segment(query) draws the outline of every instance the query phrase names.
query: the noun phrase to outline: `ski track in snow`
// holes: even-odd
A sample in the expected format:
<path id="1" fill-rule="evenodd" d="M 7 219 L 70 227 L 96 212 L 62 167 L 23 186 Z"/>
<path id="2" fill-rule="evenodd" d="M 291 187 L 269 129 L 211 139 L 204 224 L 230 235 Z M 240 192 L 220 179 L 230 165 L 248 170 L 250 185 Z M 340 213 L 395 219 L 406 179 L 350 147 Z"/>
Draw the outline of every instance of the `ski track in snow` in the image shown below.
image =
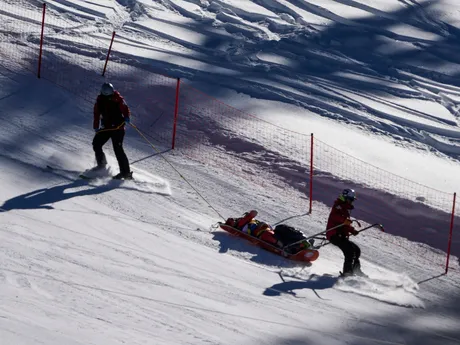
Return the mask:
<path id="1" fill-rule="evenodd" d="M 424 307 L 424 303 L 416 296 L 418 289 L 417 284 L 407 279 L 409 278 L 401 278 L 398 280 L 388 280 L 371 278 L 351 277 L 339 280 L 334 287 L 344 292 L 354 293 L 372 298 L 384 302 L 409 307 Z"/>
<path id="2" fill-rule="evenodd" d="M 51 1 L 51 15 L 53 19 L 62 11 L 73 9 L 67 21 L 89 20 L 88 15 L 106 23 L 114 22 L 114 16 L 120 19 L 115 24 L 121 37 L 141 37 L 146 51 L 146 60 L 139 60 L 130 54 L 128 42 L 119 42 L 112 59 L 122 61 L 128 58 L 131 65 L 146 68 L 146 62 L 156 71 L 159 67 L 173 75 L 182 75 L 195 82 L 213 84 L 217 74 L 220 85 L 255 97 L 271 99 L 302 106 L 324 117 L 336 119 L 352 119 L 351 123 L 372 132 L 378 131 L 398 141 L 405 139 L 434 149 L 455 159 L 460 154 L 458 119 L 460 89 L 455 77 L 460 68 L 451 58 L 460 47 L 447 25 L 435 17 L 435 4 L 401 3 L 385 13 L 383 3 L 368 4 L 359 2 L 336 3 L 329 1 L 318 5 L 305 2 L 272 1 L 242 2 L 236 8 L 234 3 L 221 2 L 171 1 L 160 3 L 139 1 L 115 3 L 111 1 L 83 4 L 72 1 Z M 401 106 L 407 97 L 426 101 L 426 112 L 410 110 Z M 162 49 L 164 54 L 149 58 L 148 50 L 156 48 L 155 40 L 169 42 L 169 51 Z M 189 68 L 167 62 L 181 57 L 181 51 L 188 51 Z M 69 41 L 63 38 L 50 38 L 49 43 L 62 50 L 67 48 Z M 229 76 L 219 73 L 218 65 L 221 59 L 226 59 Z M 349 12 L 362 14 L 360 18 L 346 19 L 343 15 Z M 410 38 L 406 33 L 410 28 L 419 31 Z M 397 26 L 405 27 L 404 35 L 398 33 Z M 13 6 L 4 9 L 4 14 L 11 14 Z M 430 59 L 429 68 L 424 66 L 424 57 Z M 350 90 L 346 96 L 340 92 L 341 87 Z M 322 95 L 335 94 L 334 101 Z M 293 84 L 294 80 L 302 80 L 304 84 Z M 445 114 L 445 119 L 435 118 L 441 113 Z M 452 66 L 451 70 L 442 69 L 443 66 Z M 79 27 L 75 32 L 88 31 Z M 107 40 L 111 30 L 105 30 Z M 292 85 L 296 92 L 289 91 Z"/>
<path id="3" fill-rule="evenodd" d="M 356 87 L 356 94 L 363 94 L 362 85 L 347 77 L 339 77 L 331 71 L 348 71 L 351 75 L 364 76 L 372 78 L 378 77 L 383 80 L 406 86 L 412 97 L 426 100 L 443 112 L 452 114 L 442 135 L 457 139 L 460 133 L 457 128 L 456 100 L 446 101 L 442 94 L 451 92 L 442 85 L 432 85 L 430 94 L 412 83 L 413 77 L 406 77 L 408 72 L 420 77 L 431 77 L 431 72 L 424 73 L 421 69 L 393 59 L 392 64 L 382 71 L 382 67 L 390 57 L 379 54 L 363 54 L 360 49 L 350 57 L 363 66 L 356 71 L 356 66 L 341 62 L 343 55 L 338 53 L 338 48 L 347 51 L 347 42 L 355 38 L 334 39 L 334 45 L 327 45 L 327 37 L 334 35 L 327 32 L 316 36 L 307 28 L 302 28 L 298 23 L 287 23 L 281 28 L 274 25 L 268 26 L 272 33 L 281 38 L 277 39 L 247 33 L 254 26 L 263 25 L 259 14 L 246 8 L 235 9 L 220 2 L 218 6 L 198 7 L 203 17 L 214 22 L 215 26 L 233 34 L 240 38 L 223 47 L 217 46 L 218 59 L 224 56 L 237 71 L 244 71 L 249 74 L 245 79 L 247 87 L 242 87 L 243 83 L 234 83 L 235 77 L 227 80 L 229 87 L 257 97 L 275 92 L 279 101 L 291 102 L 290 93 L 285 90 L 289 83 L 289 76 L 285 82 L 280 82 L 280 76 L 293 74 L 296 78 L 315 84 L 316 92 L 297 84 L 296 102 L 305 100 L 303 105 L 308 109 L 323 109 L 322 115 L 328 117 L 330 113 L 349 117 L 342 109 L 350 103 L 345 98 L 334 104 L 326 100 L 313 100 L 310 95 L 318 96 L 324 86 L 334 88 L 343 85 L 349 89 Z M 364 90 L 364 96 L 375 99 L 372 89 L 378 94 L 385 91 L 391 98 L 395 106 L 382 113 L 381 107 L 363 102 L 362 98 L 351 96 L 355 113 L 363 116 L 356 121 L 371 117 L 391 122 L 393 126 L 381 125 L 374 121 L 368 129 L 377 128 L 398 140 L 402 137 L 431 146 L 448 155 L 456 156 L 460 152 L 455 142 L 441 143 L 429 134 L 438 134 L 440 130 L 436 120 L 426 126 L 421 126 L 422 121 L 412 121 L 405 119 L 410 116 L 411 111 L 402 111 L 402 116 L 394 116 L 394 112 L 401 112 L 396 108 L 398 99 L 402 102 L 406 96 L 401 89 L 389 87 L 378 81 L 369 79 L 368 90 Z M 413 45 L 420 42 L 434 45 L 430 52 L 444 49 L 447 45 L 434 40 L 440 38 L 448 40 L 443 30 L 439 36 L 425 40 L 401 36 L 388 29 L 377 30 L 369 26 L 364 19 L 362 24 L 357 20 L 347 22 L 353 34 L 353 25 L 365 26 L 371 31 L 368 36 L 385 37 L 393 42 L 409 42 Z M 413 15 L 418 21 L 409 17 L 405 25 L 415 25 L 429 34 L 439 27 L 434 25 L 428 8 L 424 11 L 423 22 L 418 18 L 420 10 L 415 4 L 404 9 L 398 9 L 403 13 Z M 285 56 L 292 61 L 304 61 L 306 67 L 294 69 L 288 65 L 272 63 L 255 58 L 254 53 L 283 57 L 283 51 L 299 55 Z M 176 44 L 200 53 L 203 45 L 191 46 L 183 41 L 180 34 L 175 37 L 171 35 L 163 36 L 161 28 L 155 25 L 155 21 L 144 20 L 145 25 L 154 25 L 156 35 L 171 40 Z M 286 7 L 277 5 L 273 2 L 261 2 L 258 10 L 256 4 L 252 10 L 267 11 L 274 17 L 280 16 Z M 307 5 L 303 6 L 299 5 L 300 9 L 310 11 L 329 20 L 339 18 L 333 12 L 319 6 Z M 190 19 L 185 28 L 176 28 L 177 32 L 191 28 L 203 35 L 202 30 L 197 30 L 194 16 L 189 15 L 190 11 L 180 8 L 178 2 L 173 6 L 184 17 Z M 397 12 L 393 15 L 387 15 L 388 27 L 402 19 Z M 373 14 L 380 14 L 379 10 L 362 5 L 363 9 Z M 213 77 L 207 78 L 201 75 L 191 80 L 210 82 Z M 444 76 L 440 74 L 439 79 L 448 83 L 453 81 L 449 75 Z M 315 71 L 307 66 L 322 66 L 325 70 L 322 74 L 321 67 Z M 214 12 L 223 13 L 231 13 L 231 17 L 219 15 L 214 16 Z M 414 113 L 415 118 L 428 118 L 422 113 Z M 329 55 L 311 54 L 315 51 L 325 52 Z M 356 41 L 362 39 L 366 42 L 367 37 L 357 36 Z M 263 83 L 263 90 L 256 92 L 261 83 Z M 370 55 L 374 60 L 371 64 L 368 60 Z M 210 33 L 204 33 L 209 38 L 213 38 Z M 238 52 L 244 52 L 245 56 L 240 56 Z M 252 20 L 251 25 L 247 24 L 247 20 Z M 271 19 L 268 15 L 263 20 Z M 212 65 L 215 61 L 207 60 Z M 420 135 L 413 134 L 414 130 Z M 439 59 L 440 65 L 444 61 Z M 435 109 L 432 116 L 436 116 Z M 372 18 L 366 21 L 372 22 Z"/>

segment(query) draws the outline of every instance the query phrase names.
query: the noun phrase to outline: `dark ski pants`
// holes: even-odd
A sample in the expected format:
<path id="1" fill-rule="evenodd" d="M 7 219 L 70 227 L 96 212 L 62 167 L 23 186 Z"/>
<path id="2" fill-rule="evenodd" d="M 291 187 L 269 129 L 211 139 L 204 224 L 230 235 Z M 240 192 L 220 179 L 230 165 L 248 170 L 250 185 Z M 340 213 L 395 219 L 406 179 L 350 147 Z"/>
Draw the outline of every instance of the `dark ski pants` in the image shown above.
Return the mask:
<path id="1" fill-rule="evenodd" d="M 94 138 L 92 143 L 96 158 L 97 164 L 100 165 L 105 161 L 105 155 L 102 149 L 109 139 L 113 140 L 112 141 L 114 152 L 120 168 L 120 173 L 124 174 L 128 174 L 130 171 L 129 162 L 123 148 L 123 141 L 125 133 L 125 129 L 119 129 L 117 130 L 103 130 L 97 133 Z"/>
<path id="2" fill-rule="evenodd" d="M 332 244 L 339 247 L 342 251 L 345 257 L 344 262 L 343 269 L 343 273 L 352 273 L 356 271 L 360 272 L 361 271 L 359 258 L 361 253 L 360 248 L 356 244 L 352 242 L 346 237 L 341 236 L 337 235 L 333 235 L 330 240 Z"/>

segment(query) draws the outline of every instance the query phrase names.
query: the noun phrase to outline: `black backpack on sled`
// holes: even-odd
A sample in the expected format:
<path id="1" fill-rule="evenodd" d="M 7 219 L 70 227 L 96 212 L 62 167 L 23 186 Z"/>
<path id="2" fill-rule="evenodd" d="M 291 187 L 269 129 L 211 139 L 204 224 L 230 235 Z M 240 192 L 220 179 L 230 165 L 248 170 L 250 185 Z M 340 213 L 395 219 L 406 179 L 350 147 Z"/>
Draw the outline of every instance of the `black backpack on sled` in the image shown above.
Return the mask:
<path id="1" fill-rule="evenodd" d="M 300 241 L 306 238 L 306 237 L 303 232 L 296 229 L 290 226 L 284 224 L 280 224 L 275 227 L 274 232 L 277 239 L 279 240 L 285 245 Z"/>

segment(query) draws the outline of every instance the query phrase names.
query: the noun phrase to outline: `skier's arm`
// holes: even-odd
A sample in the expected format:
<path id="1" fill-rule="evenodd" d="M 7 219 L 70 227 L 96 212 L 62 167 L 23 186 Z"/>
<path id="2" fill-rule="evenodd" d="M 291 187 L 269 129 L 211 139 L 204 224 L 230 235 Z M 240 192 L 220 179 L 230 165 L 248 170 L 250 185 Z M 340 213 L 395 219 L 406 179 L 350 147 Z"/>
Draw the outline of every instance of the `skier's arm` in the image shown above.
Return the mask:
<path id="1" fill-rule="evenodd" d="M 124 100 L 125 99 L 121 99 L 120 105 L 120 109 L 125 119 L 126 118 L 130 118 L 130 110 L 128 106 Z"/>
<path id="2" fill-rule="evenodd" d="M 116 93 L 117 101 L 119 105 L 120 110 L 123 115 L 124 118 L 130 118 L 130 110 L 126 102 L 122 96 L 118 93 Z"/>
<path id="3" fill-rule="evenodd" d="M 98 129 L 100 126 L 100 111 L 98 105 L 98 103 L 97 100 L 94 106 L 93 112 L 94 116 L 93 121 L 93 129 Z"/>

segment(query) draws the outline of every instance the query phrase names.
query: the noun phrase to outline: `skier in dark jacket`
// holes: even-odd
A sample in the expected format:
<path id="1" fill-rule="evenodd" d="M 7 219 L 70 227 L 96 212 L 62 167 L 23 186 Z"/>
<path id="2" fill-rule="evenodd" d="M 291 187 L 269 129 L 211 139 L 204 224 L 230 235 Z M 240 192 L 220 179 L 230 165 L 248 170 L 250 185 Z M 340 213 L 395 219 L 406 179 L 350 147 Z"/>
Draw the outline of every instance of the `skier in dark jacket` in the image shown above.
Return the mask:
<path id="1" fill-rule="evenodd" d="M 130 123 L 130 109 L 118 91 L 115 91 L 113 85 L 109 83 L 104 83 L 98 96 L 94 108 L 94 116 L 93 127 L 96 133 L 92 143 L 95 154 L 97 165 L 96 169 L 104 168 L 107 163 L 102 147 L 111 138 L 115 155 L 119 165 L 120 173 L 113 177 L 116 179 L 132 179 L 132 173 L 130 170 L 129 162 L 123 148 L 123 141 L 125 133 L 125 123 Z"/>
<path id="2" fill-rule="evenodd" d="M 327 239 L 334 245 L 339 247 L 342 251 L 344 255 L 344 260 L 342 276 L 357 275 L 365 276 L 361 269 L 359 258 L 361 253 L 360 249 L 356 244 L 349 240 L 349 235 L 357 235 L 359 232 L 352 226 L 351 213 L 354 208 L 353 203 L 356 198 L 356 192 L 352 189 L 345 189 L 335 201 L 330 213 L 327 224 L 327 229 L 331 229 L 326 232 Z"/>

